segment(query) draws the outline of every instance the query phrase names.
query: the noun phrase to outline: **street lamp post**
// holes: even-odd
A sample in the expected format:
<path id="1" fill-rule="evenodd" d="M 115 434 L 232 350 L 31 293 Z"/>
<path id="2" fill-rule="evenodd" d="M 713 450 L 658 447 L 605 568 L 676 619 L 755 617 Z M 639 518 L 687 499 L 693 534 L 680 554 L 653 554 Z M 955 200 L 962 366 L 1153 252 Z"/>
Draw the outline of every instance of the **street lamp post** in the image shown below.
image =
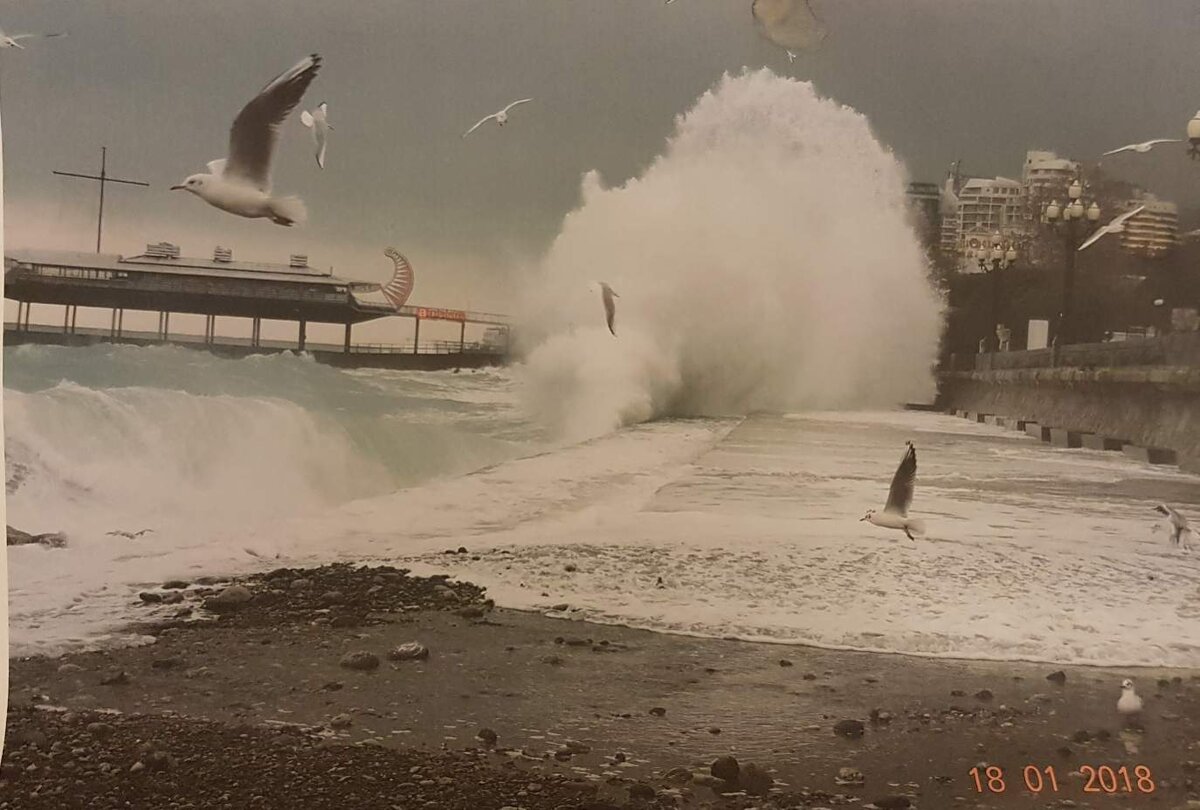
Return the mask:
<path id="1" fill-rule="evenodd" d="M 994 233 L 992 239 L 992 246 L 990 250 L 985 248 L 980 250 L 977 259 L 980 271 L 991 275 L 991 335 L 987 338 L 990 344 L 995 339 L 995 351 L 1002 349 L 999 331 L 1000 322 L 999 313 L 1001 294 L 1001 271 L 1008 268 L 1015 262 L 1017 255 L 1015 248 L 1011 243 L 1005 249 L 1002 245 L 1002 239 L 1000 233 Z"/>
<path id="2" fill-rule="evenodd" d="M 1094 200 L 1088 206 L 1082 198 L 1082 185 L 1077 178 L 1068 189 L 1068 200 L 1061 207 L 1056 199 L 1043 208 L 1043 220 L 1049 224 L 1063 237 L 1065 252 L 1065 266 L 1062 295 L 1058 320 L 1052 342 L 1056 344 L 1067 344 L 1073 337 L 1071 318 L 1071 309 L 1075 279 L 1076 253 L 1084 235 L 1081 225 L 1082 220 L 1094 225 L 1102 215 L 1098 205 Z"/>

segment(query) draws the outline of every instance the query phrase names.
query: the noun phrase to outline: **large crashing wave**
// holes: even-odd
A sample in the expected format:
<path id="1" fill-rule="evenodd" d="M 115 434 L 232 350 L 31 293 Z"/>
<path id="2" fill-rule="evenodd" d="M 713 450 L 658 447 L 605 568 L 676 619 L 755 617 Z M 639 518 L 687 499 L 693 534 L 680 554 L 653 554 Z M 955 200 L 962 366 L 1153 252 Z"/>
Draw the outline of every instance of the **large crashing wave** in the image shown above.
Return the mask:
<path id="1" fill-rule="evenodd" d="M 764 410 L 892 406 L 931 393 L 941 304 L 926 280 L 925 260 L 906 211 L 904 167 L 874 137 L 864 115 L 818 95 L 811 84 L 781 78 L 765 69 L 724 78 L 679 120 L 665 151 L 642 175 L 617 188 L 605 188 L 595 172 L 584 176 L 581 207 L 570 214 L 525 296 L 522 331 L 528 353 L 524 369 L 525 395 L 533 412 L 568 436 L 584 439 L 626 424 L 666 415 L 733 414 Z M 606 330 L 595 280 L 608 281 L 618 293 L 615 339 Z"/>

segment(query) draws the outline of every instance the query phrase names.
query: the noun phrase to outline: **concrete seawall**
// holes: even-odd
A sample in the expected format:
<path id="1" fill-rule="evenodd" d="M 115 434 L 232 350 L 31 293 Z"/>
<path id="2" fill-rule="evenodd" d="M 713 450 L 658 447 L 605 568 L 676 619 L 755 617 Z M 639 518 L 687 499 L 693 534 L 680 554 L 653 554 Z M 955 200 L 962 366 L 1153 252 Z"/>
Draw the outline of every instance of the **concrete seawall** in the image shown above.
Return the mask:
<path id="1" fill-rule="evenodd" d="M 1073 368 L 1042 368 L 949 372 L 940 375 L 939 407 L 998 416 L 1013 424 L 1019 421 L 1045 430 L 1044 439 L 1051 442 L 1058 436 L 1064 446 L 1088 446 L 1115 449 L 1120 445 L 1131 445 L 1131 455 L 1157 461 L 1172 455 L 1182 469 L 1200 473 L 1200 368 L 1152 366 L 1091 369 Z"/>

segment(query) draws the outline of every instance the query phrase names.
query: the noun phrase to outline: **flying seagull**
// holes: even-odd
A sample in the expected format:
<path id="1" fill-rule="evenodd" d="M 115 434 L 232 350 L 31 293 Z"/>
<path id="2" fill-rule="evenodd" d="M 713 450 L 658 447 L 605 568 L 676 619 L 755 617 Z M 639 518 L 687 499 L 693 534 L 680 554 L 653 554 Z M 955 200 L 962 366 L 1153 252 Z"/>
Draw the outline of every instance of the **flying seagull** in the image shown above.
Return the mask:
<path id="1" fill-rule="evenodd" d="M 1175 509 L 1165 504 L 1161 504 L 1155 507 L 1156 511 L 1163 515 L 1167 518 L 1170 539 L 1173 545 L 1180 545 L 1184 534 L 1191 534 L 1191 530 L 1185 517 Z M 1188 546 L 1184 543 L 1185 548 Z"/>
<path id="2" fill-rule="evenodd" d="M 606 322 L 611 334 L 615 335 L 614 325 L 615 313 L 615 304 L 614 299 L 619 297 L 606 282 L 598 282 L 600 287 L 606 318 Z"/>
<path id="3" fill-rule="evenodd" d="M 1140 153 L 1145 153 L 1151 150 L 1154 146 L 1165 143 L 1181 143 L 1182 139 L 1154 139 L 1141 143 L 1129 144 L 1113 150 L 1103 153 L 1103 156 L 1108 156 L 1128 151 L 1132 151 Z"/>
<path id="4" fill-rule="evenodd" d="M 24 49 L 24 46 L 20 44 L 21 40 L 40 38 L 53 38 L 66 36 L 66 33 L 47 33 L 43 34 L 35 33 L 25 33 L 9 35 L 0 30 L 0 48 L 11 48 Z"/>
<path id="5" fill-rule="evenodd" d="M 917 465 L 916 451 L 913 443 L 909 441 L 904 455 L 891 483 L 887 503 L 882 513 L 870 509 L 861 520 L 882 527 L 903 530 L 907 537 L 915 540 L 913 533 L 924 534 L 924 522 L 919 520 L 908 518 L 907 513 L 913 498 Z"/>
<path id="6" fill-rule="evenodd" d="M 275 197 L 271 195 L 270 170 L 280 125 L 296 106 L 315 77 L 321 65 L 321 56 L 312 54 L 272 80 L 243 108 L 234 121 L 230 132 L 229 157 L 208 162 L 209 173 L 190 175 L 183 184 L 172 186 L 172 190 L 187 190 L 218 209 L 247 218 L 269 218 L 276 224 L 287 226 L 304 220 L 307 211 L 298 197 Z"/>
<path id="7" fill-rule="evenodd" d="M 503 126 L 508 120 L 508 112 L 515 106 L 532 101 L 532 98 L 525 98 L 511 103 L 503 109 L 482 118 L 463 135 L 464 138 L 473 132 L 489 120 L 495 120 L 499 126 Z"/>
<path id="8" fill-rule="evenodd" d="M 302 110 L 300 118 L 303 125 L 312 130 L 313 138 L 316 145 L 316 160 L 319 167 L 324 170 L 328 130 L 332 132 L 333 128 L 328 122 L 327 115 L 328 107 L 326 102 L 321 102 L 314 111 Z"/>
<path id="9" fill-rule="evenodd" d="M 1122 692 L 1117 704 L 1117 709 L 1118 713 L 1128 718 L 1132 718 L 1139 714 L 1143 708 L 1143 702 L 1140 696 L 1136 693 L 1133 681 L 1125 678 L 1122 682 Z"/>
<path id="10" fill-rule="evenodd" d="M 1125 222 L 1130 218 L 1144 210 L 1145 206 L 1138 206 L 1137 208 L 1116 217 L 1106 225 L 1100 227 L 1079 246 L 1078 251 L 1082 251 L 1089 247 L 1105 235 L 1110 233 L 1115 234 L 1124 232 L 1125 228 Z"/>

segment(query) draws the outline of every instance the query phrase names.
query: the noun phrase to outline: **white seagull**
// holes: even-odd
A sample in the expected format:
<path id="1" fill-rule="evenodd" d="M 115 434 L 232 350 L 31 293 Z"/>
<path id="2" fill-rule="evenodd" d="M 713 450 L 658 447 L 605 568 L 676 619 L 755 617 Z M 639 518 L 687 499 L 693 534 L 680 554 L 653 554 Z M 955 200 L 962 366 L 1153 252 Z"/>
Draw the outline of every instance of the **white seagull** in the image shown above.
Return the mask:
<path id="1" fill-rule="evenodd" d="M 326 102 L 322 102 L 312 111 L 302 110 L 300 117 L 301 123 L 312 131 L 314 141 L 316 145 L 316 160 L 319 167 L 324 170 L 327 139 L 327 133 L 334 129 L 328 122 L 328 106 Z"/>
<path id="2" fill-rule="evenodd" d="M 1117 704 L 1117 709 L 1118 713 L 1128 718 L 1131 718 L 1139 714 L 1143 708 L 1143 702 L 1140 696 L 1138 696 L 1135 690 L 1133 681 L 1129 679 L 1122 680 L 1122 692 Z"/>
<path id="3" fill-rule="evenodd" d="M 314 54 L 305 58 L 267 84 L 239 113 L 230 129 L 229 157 L 207 163 L 210 174 L 193 174 L 171 189 L 189 191 L 216 208 L 247 218 L 269 218 L 276 224 L 287 226 L 304 220 L 307 211 L 298 197 L 271 197 L 270 170 L 280 125 L 296 106 L 315 77 L 321 63 L 320 55 Z"/>
<path id="4" fill-rule="evenodd" d="M 504 126 L 509 117 L 507 112 L 518 105 L 532 101 L 532 98 L 525 98 L 513 102 L 498 112 L 488 115 L 481 119 L 465 133 L 463 135 L 464 138 L 473 132 L 489 120 L 495 120 L 499 126 Z"/>
<path id="5" fill-rule="evenodd" d="M 1156 511 L 1165 516 L 1167 521 L 1170 539 L 1173 545 L 1183 544 L 1184 548 L 1188 548 L 1188 544 L 1183 541 L 1183 535 L 1193 533 L 1186 518 L 1175 509 L 1165 504 L 1161 504 L 1155 507 Z"/>
<path id="6" fill-rule="evenodd" d="M 1100 227 L 1079 246 L 1078 251 L 1083 251 L 1107 234 L 1113 234 L 1122 233 L 1125 229 L 1125 222 L 1130 218 L 1144 210 L 1145 206 L 1138 206 L 1137 208 L 1116 217 L 1107 224 Z"/>
<path id="7" fill-rule="evenodd" d="M 860 521 L 866 521 L 880 527 L 903 530 L 907 537 L 915 540 L 913 533 L 923 534 L 925 529 L 923 521 L 907 517 L 907 513 L 913 498 L 917 465 L 916 453 L 913 443 L 909 441 L 904 455 L 891 483 L 888 500 L 882 513 L 870 509 Z"/>
<path id="8" fill-rule="evenodd" d="M 1143 153 L 1150 151 L 1154 146 L 1165 143 L 1181 143 L 1182 139 L 1154 139 L 1141 143 L 1129 144 L 1113 150 L 1103 153 L 1103 156 L 1108 156 L 1128 151 Z"/>
<path id="9" fill-rule="evenodd" d="M 606 317 L 606 322 L 611 334 L 615 335 L 614 325 L 615 313 L 615 304 L 614 299 L 619 297 L 606 282 L 597 282 L 600 288 Z"/>
<path id="10" fill-rule="evenodd" d="M 0 48 L 10 48 L 25 49 L 20 43 L 21 40 L 40 38 L 53 38 L 67 36 L 63 33 L 25 33 L 9 35 L 0 30 Z"/>

